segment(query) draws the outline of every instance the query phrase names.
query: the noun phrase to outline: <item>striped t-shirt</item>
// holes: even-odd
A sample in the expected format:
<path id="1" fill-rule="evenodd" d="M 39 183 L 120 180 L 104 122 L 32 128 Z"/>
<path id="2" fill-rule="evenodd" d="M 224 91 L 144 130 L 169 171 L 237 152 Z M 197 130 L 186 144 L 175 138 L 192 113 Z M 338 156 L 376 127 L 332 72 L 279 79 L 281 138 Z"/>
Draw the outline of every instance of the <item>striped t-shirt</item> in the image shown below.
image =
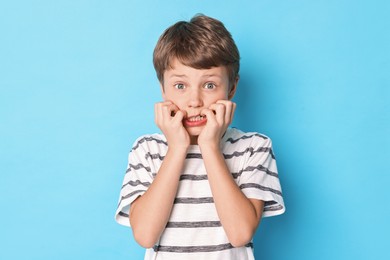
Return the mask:
<path id="1" fill-rule="evenodd" d="M 191 145 L 188 150 L 181 176 L 178 190 L 169 221 L 160 238 L 159 243 L 152 248 L 146 250 L 145 259 L 196 260 L 204 259 L 211 260 L 238 260 L 254 259 L 252 242 L 241 248 L 235 248 L 230 244 L 222 226 L 216 210 L 201 153 L 198 145 Z M 254 132 L 245 133 L 235 128 L 229 128 L 221 140 L 221 149 L 228 167 L 236 183 L 247 197 L 265 201 L 263 217 L 272 216 L 282 214 L 285 210 L 276 164 L 271 141 L 268 137 Z M 115 217 L 117 222 L 123 225 L 129 226 L 129 206 L 139 196 L 144 194 L 153 181 L 167 152 L 168 145 L 165 137 L 159 133 L 138 138 L 129 154 L 129 162 L 120 194 L 119 202 Z"/>

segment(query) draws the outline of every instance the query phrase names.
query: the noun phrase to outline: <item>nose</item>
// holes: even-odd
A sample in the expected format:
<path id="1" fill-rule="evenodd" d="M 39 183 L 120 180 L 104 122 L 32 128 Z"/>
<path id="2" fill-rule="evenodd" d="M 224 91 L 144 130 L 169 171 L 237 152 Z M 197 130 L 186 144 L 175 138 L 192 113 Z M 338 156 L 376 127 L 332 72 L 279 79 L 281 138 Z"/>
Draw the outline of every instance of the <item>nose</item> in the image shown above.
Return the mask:
<path id="1" fill-rule="evenodd" d="M 194 88 L 189 94 L 189 101 L 188 103 L 189 107 L 193 107 L 194 108 L 203 106 L 203 102 L 201 94 L 201 92 L 198 88 Z"/>

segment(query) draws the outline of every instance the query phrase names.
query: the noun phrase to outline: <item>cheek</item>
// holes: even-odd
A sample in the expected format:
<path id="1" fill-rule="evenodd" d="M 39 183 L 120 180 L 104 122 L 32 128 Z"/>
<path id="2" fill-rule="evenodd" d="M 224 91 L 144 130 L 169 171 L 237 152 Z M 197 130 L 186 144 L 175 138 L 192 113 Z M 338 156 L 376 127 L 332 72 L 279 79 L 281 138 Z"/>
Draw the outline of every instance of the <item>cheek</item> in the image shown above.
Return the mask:
<path id="1" fill-rule="evenodd" d="M 174 102 L 176 98 L 175 97 L 174 93 L 169 89 L 165 88 L 163 92 L 162 91 L 162 96 L 165 102 L 166 101 L 170 101 Z"/>
<path id="2" fill-rule="evenodd" d="M 219 100 L 227 100 L 228 98 L 228 97 L 227 93 L 223 92 L 217 94 L 216 95 L 210 96 L 204 101 L 209 105 L 216 103 Z"/>
<path id="3" fill-rule="evenodd" d="M 182 110 L 182 109 L 186 107 L 186 105 L 185 107 L 186 102 L 185 98 L 181 97 L 181 96 L 169 94 L 165 94 L 165 96 L 163 96 L 165 102 L 166 101 L 170 101 L 175 104 L 178 108 Z"/>

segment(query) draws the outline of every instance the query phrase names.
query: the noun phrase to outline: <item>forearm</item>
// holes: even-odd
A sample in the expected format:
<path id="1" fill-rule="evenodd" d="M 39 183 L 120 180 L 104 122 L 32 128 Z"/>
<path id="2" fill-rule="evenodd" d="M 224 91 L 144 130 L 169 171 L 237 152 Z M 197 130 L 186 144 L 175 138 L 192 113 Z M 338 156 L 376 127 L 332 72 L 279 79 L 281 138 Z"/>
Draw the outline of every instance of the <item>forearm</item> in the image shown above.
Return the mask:
<path id="1" fill-rule="evenodd" d="M 160 168 L 153 182 L 144 195 L 140 197 L 135 201 L 133 203 L 130 210 L 130 220 L 134 236 L 137 242 L 141 245 L 147 248 L 151 247 L 157 242 L 167 223 L 171 212 L 178 187 L 182 168 L 183 166 L 186 154 L 186 149 L 169 149 Z"/>
<path id="2" fill-rule="evenodd" d="M 259 223 L 263 204 L 258 201 L 256 207 L 254 205 L 242 192 L 234 180 L 227 166 L 224 158 L 218 147 L 206 146 L 201 149 L 211 189 L 218 214 L 222 225 L 227 235 L 230 242 L 237 247 L 247 244 L 253 236 Z"/>

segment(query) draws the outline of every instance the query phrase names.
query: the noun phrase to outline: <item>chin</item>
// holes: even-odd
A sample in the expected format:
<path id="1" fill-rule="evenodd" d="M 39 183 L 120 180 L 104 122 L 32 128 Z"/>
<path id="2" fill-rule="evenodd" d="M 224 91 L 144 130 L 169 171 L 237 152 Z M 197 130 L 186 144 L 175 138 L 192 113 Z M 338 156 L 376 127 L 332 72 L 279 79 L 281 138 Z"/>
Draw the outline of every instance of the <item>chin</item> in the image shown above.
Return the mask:
<path id="1" fill-rule="evenodd" d="M 200 134 L 203 128 L 204 127 L 190 127 L 186 128 L 186 129 L 188 133 L 191 137 L 198 137 Z"/>

